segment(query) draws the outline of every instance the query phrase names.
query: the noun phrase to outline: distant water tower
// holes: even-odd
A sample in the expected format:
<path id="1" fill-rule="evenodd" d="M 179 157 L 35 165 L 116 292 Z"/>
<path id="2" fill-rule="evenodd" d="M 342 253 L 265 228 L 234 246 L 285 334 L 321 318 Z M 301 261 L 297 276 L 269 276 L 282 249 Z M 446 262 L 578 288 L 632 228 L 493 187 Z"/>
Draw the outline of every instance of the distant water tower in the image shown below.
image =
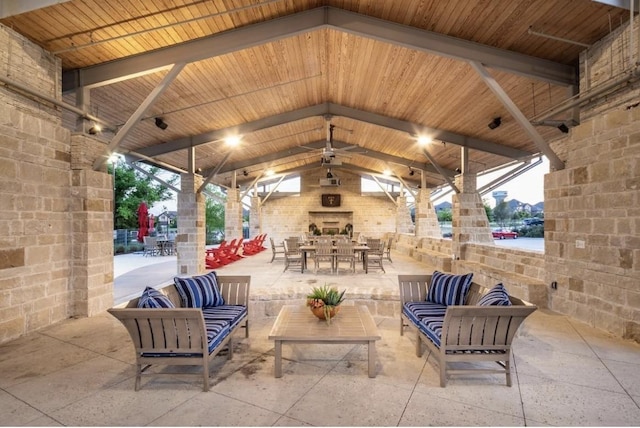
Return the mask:
<path id="1" fill-rule="evenodd" d="M 503 202 L 506 198 L 508 194 L 508 192 L 506 191 L 499 191 L 501 190 L 492 192 L 492 195 L 496 202 L 496 205 L 498 205 Z"/>

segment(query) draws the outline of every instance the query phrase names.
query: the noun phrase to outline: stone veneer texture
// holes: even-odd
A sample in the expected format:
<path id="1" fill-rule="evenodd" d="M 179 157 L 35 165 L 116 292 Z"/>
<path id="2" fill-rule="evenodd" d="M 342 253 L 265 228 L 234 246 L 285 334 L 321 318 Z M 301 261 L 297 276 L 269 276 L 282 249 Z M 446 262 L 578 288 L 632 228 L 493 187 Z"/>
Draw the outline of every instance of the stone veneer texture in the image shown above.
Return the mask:
<path id="1" fill-rule="evenodd" d="M 620 336 L 640 341 L 640 108 L 637 103 L 640 93 L 639 89 L 626 87 L 622 91 L 610 95 L 582 111 L 582 123 L 571 130 L 567 137 L 554 143 L 552 147 L 565 161 L 566 169 L 548 174 L 545 178 L 545 250 L 546 282 L 558 281 L 558 290 L 551 290 L 550 308 Z M 628 63 L 625 53 L 619 46 L 628 44 L 628 26 L 620 29 L 598 43 L 586 53 L 590 66 L 590 75 L 581 77 L 581 89 L 603 83 L 621 72 Z"/>

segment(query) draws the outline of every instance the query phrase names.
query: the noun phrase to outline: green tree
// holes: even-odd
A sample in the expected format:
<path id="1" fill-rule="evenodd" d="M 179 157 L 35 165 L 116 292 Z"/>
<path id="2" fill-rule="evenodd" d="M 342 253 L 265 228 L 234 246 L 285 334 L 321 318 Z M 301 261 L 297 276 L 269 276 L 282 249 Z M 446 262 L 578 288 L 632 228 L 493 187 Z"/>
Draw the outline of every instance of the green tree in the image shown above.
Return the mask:
<path id="1" fill-rule="evenodd" d="M 495 220 L 501 227 L 505 227 L 505 221 L 510 218 L 510 211 L 508 205 L 504 200 L 493 209 L 493 216 Z"/>
<path id="2" fill-rule="evenodd" d="M 225 205 L 214 198 L 206 197 L 205 204 L 205 223 L 207 240 L 207 244 L 216 243 L 218 242 L 213 242 L 216 236 L 220 236 L 224 237 L 225 219 Z M 213 190 L 210 186 L 208 190 L 224 199 L 224 195 L 218 190 Z"/>
<path id="3" fill-rule="evenodd" d="M 486 200 L 483 199 L 483 204 L 487 217 L 488 221 L 490 222 L 494 221 L 494 215 L 493 210 Z"/>
<path id="4" fill-rule="evenodd" d="M 450 209 L 444 209 L 437 211 L 437 215 L 438 219 L 439 222 L 448 221 L 448 222 L 452 221 L 452 214 Z"/>
<path id="5" fill-rule="evenodd" d="M 150 177 L 135 170 L 127 164 L 115 163 L 115 229 L 134 229 L 138 228 L 137 210 L 141 202 L 145 202 L 149 208 L 157 202 L 172 199 L 172 192 L 165 186 L 157 182 Z M 148 171 L 154 175 L 158 173 L 159 169 L 154 167 Z M 113 176 L 114 172 L 114 164 L 109 164 L 109 171 Z M 175 177 L 167 181 L 172 184 L 176 179 Z"/>

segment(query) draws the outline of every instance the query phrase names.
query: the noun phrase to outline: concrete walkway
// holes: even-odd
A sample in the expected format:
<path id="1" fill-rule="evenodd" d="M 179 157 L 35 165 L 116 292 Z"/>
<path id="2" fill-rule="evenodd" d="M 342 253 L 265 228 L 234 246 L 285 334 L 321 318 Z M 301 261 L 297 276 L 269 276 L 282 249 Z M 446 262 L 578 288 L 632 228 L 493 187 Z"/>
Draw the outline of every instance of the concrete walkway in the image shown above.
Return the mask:
<path id="1" fill-rule="evenodd" d="M 439 388 L 438 366 L 428 352 L 416 358 L 413 333 L 400 336 L 397 317 L 375 317 L 383 339 L 377 343 L 377 378 L 367 378 L 367 347 L 360 345 L 308 345 L 284 346 L 283 378 L 274 378 L 273 342 L 267 339 L 274 317 L 257 317 L 252 308 L 250 337 L 245 340 L 243 331 L 236 339 L 232 361 L 222 354 L 211 361 L 211 391 L 203 393 L 200 377 L 171 376 L 143 378 L 142 389 L 134 393 L 134 349 L 123 326 L 107 313 L 84 319 L 71 319 L 0 346 L 0 405 L 1 425 L 20 426 L 132 426 L 155 425 L 188 426 L 374 426 L 481 425 L 635 426 L 640 420 L 640 345 L 615 338 L 561 315 L 540 309 L 527 319 L 514 342 L 514 386 L 506 388 L 504 375 L 453 377 L 446 388 Z M 259 300 L 267 288 L 284 296 L 326 279 L 348 289 L 382 294 L 397 281 L 397 272 L 430 272 L 426 266 L 402 255 L 392 254 L 394 263 L 385 265 L 386 272 L 333 275 L 282 271 L 282 262 L 269 263 L 270 255 L 264 252 L 220 269 L 220 273 L 252 273 L 252 294 Z M 164 281 L 171 259 L 154 258 L 154 265 L 131 270 L 116 277 L 121 285 L 127 277 L 141 290 L 144 285 Z"/>

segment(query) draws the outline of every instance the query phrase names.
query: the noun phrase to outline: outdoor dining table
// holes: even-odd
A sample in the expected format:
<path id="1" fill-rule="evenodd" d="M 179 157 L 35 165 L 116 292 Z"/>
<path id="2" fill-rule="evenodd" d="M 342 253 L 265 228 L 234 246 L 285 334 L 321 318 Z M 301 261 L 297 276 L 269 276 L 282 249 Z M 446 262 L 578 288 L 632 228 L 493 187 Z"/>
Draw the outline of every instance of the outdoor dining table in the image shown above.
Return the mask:
<path id="1" fill-rule="evenodd" d="M 362 258 L 363 268 L 366 274 L 368 271 L 368 256 L 369 246 L 362 244 L 358 245 L 353 246 L 354 253 L 362 253 Z M 307 266 L 307 253 L 311 253 L 315 252 L 316 246 L 314 245 L 305 245 L 298 246 L 302 254 L 301 271 L 303 273 Z M 337 246 L 333 244 L 332 249 L 334 253 L 337 251 Z"/>

